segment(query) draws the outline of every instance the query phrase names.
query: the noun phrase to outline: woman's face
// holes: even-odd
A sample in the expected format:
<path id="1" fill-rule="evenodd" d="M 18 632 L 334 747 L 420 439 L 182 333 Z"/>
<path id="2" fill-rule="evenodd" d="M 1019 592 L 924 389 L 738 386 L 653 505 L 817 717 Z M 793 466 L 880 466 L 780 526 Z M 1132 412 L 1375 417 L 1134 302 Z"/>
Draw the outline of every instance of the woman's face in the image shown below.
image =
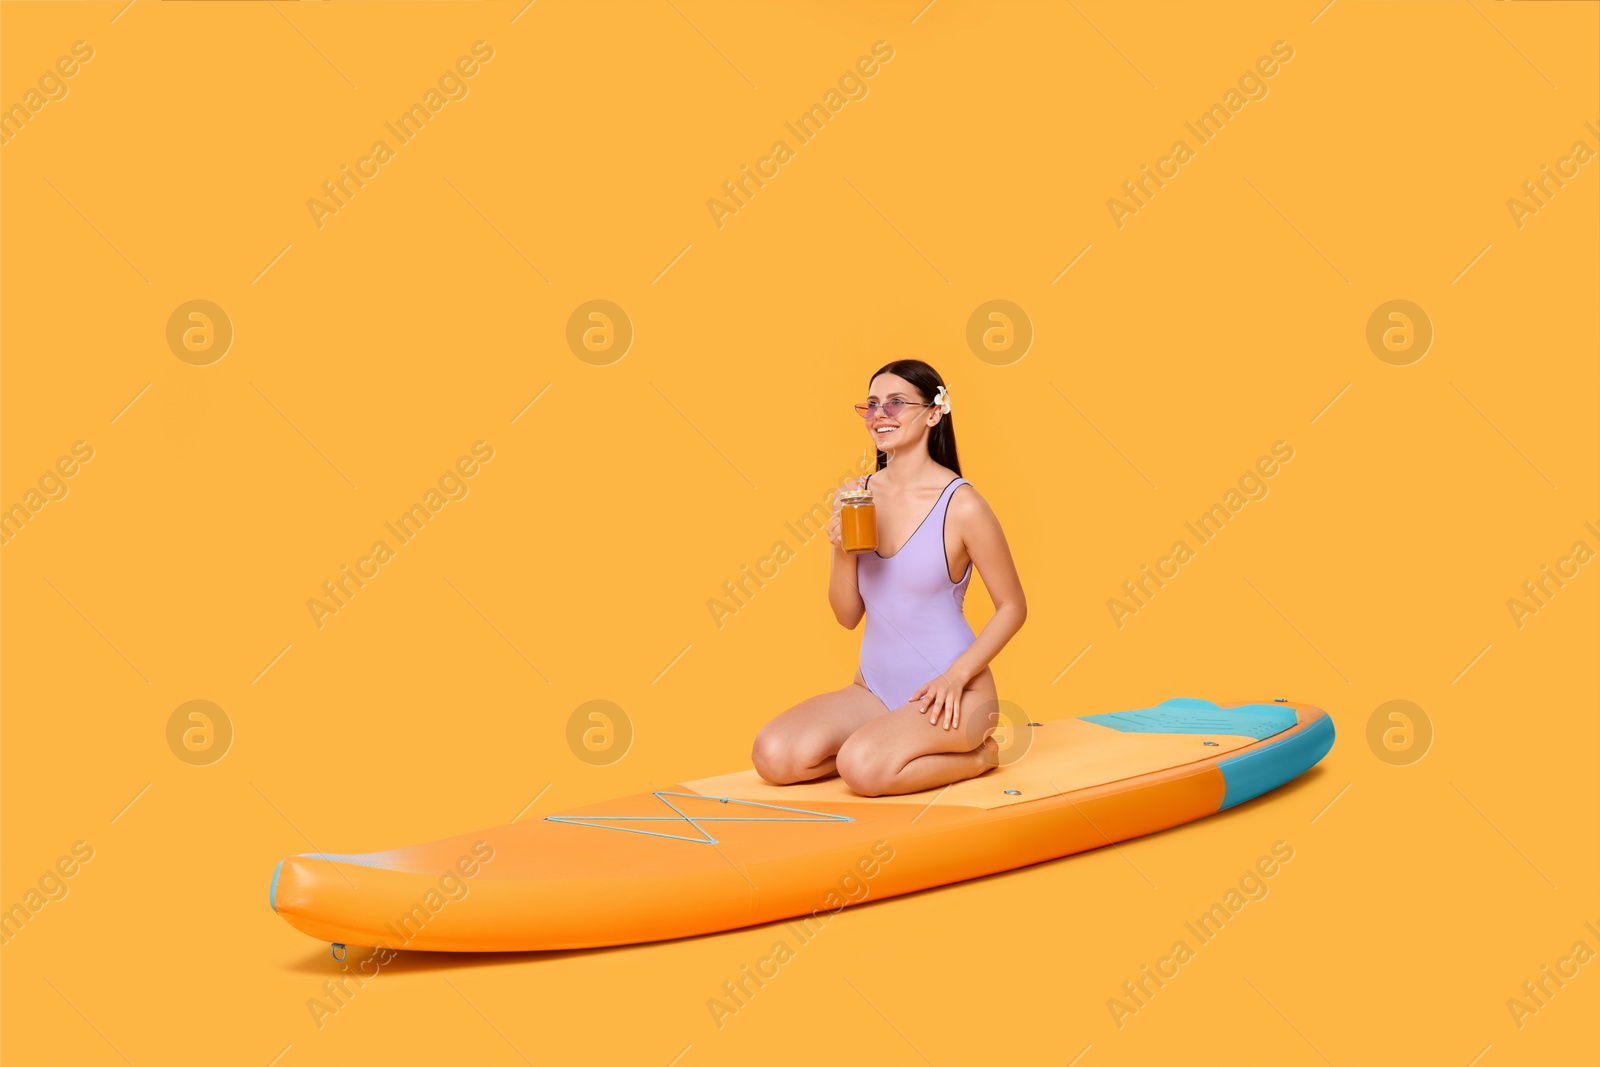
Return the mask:
<path id="1" fill-rule="evenodd" d="M 869 436 L 878 450 L 891 454 L 900 449 L 917 447 L 943 415 L 936 408 L 915 406 L 930 403 L 912 383 L 896 375 L 886 373 L 873 378 L 867 401 L 884 405 L 898 398 L 908 404 L 892 415 L 881 407 L 864 421 Z"/>

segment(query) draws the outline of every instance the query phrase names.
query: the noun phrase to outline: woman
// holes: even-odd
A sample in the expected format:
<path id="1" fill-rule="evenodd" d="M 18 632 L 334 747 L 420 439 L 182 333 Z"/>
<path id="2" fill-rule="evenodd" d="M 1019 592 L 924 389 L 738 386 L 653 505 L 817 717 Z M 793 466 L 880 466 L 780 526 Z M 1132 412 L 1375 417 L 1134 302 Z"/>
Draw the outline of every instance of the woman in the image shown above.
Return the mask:
<path id="1" fill-rule="evenodd" d="M 1025 597 L 1001 527 L 987 503 L 960 474 L 948 392 L 937 370 L 920 360 L 897 360 L 871 375 L 867 402 L 855 406 L 878 450 L 878 470 L 864 480 L 875 505 L 878 550 L 848 553 L 843 549 L 837 495 L 828 535 L 834 546 L 828 598 L 837 620 L 851 630 L 866 616 L 859 669 L 851 686 L 809 698 L 773 719 L 758 734 L 751 753 L 756 771 L 770 783 L 787 784 L 838 774 L 853 791 L 868 796 L 910 793 L 977 776 L 998 763 L 998 747 L 989 736 L 997 726 L 998 699 L 990 662 L 1026 620 Z M 975 565 L 996 606 L 993 617 L 976 637 L 963 614 L 964 596 Z"/>

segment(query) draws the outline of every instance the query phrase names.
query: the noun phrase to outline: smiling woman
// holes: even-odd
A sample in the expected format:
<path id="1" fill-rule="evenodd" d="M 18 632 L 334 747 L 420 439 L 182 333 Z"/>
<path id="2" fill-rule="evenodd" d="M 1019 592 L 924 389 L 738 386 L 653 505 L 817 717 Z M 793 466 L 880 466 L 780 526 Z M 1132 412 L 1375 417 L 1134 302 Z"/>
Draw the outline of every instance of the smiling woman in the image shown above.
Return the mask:
<path id="1" fill-rule="evenodd" d="M 855 792 L 869 796 L 913 792 L 981 775 L 998 764 L 998 747 L 989 736 L 998 726 L 998 698 L 990 662 L 1027 618 L 1025 597 L 1003 533 L 992 509 L 961 474 L 948 388 L 935 368 L 920 360 L 897 360 L 873 373 L 866 401 L 853 405 L 877 451 L 879 469 L 860 483 L 872 491 L 877 530 L 873 548 L 846 549 L 838 500 L 828 534 L 835 547 L 828 599 L 839 622 L 851 630 L 865 618 L 859 670 L 849 686 L 805 700 L 767 723 L 755 740 L 751 756 L 758 773 L 771 784 L 790 784 L 838 775 Z M 974 568 L 980 572 L 997 610 L 977 636 L 963 615 L 965 593 Z"/>

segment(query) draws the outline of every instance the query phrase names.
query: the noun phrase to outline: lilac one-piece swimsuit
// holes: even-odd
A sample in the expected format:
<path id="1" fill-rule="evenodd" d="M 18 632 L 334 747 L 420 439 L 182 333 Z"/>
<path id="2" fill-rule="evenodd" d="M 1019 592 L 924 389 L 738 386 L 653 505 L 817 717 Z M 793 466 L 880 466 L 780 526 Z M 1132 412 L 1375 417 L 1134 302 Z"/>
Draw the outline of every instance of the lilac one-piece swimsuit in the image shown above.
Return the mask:
<path id="1" fill-rule="evenodd" d="M 866 624 L 860 651 L 860 672 L 867 687 L 889 710 L 905 705 L 920 686 L 942 674 L 976 639 L 963 613 L 964 597 L 972 574 L 971 562 L 959 582 L 950 582 L 945 548 L 944 531 L 949 499 L 960 485 L 971 483 L 958 476 L 946 486 L 932 509 L 902 547 L 887 559 L 876 552 L 861 554 L 858 564 L 858 586 L 866 606 Z"/>

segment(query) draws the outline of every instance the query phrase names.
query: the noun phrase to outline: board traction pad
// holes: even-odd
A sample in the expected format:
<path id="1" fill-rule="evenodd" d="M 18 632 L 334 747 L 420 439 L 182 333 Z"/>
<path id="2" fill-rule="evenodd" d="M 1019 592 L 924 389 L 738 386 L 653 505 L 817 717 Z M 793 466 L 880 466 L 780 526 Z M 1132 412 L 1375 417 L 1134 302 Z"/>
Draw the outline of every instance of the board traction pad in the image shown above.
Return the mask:
<path id="1" fill-rule="evenodd" d="M 1224 709 L 1210 702 L 1191 698 L 1175 698 L 1153 708 L 1084 716 L 1086 720 L 1127 732 L 1242 735 L 1258 740 L 1265 740 L 1293 726 L 1297 719 L 1293 709 L 1269 704 L 1243 705 Z"/>

